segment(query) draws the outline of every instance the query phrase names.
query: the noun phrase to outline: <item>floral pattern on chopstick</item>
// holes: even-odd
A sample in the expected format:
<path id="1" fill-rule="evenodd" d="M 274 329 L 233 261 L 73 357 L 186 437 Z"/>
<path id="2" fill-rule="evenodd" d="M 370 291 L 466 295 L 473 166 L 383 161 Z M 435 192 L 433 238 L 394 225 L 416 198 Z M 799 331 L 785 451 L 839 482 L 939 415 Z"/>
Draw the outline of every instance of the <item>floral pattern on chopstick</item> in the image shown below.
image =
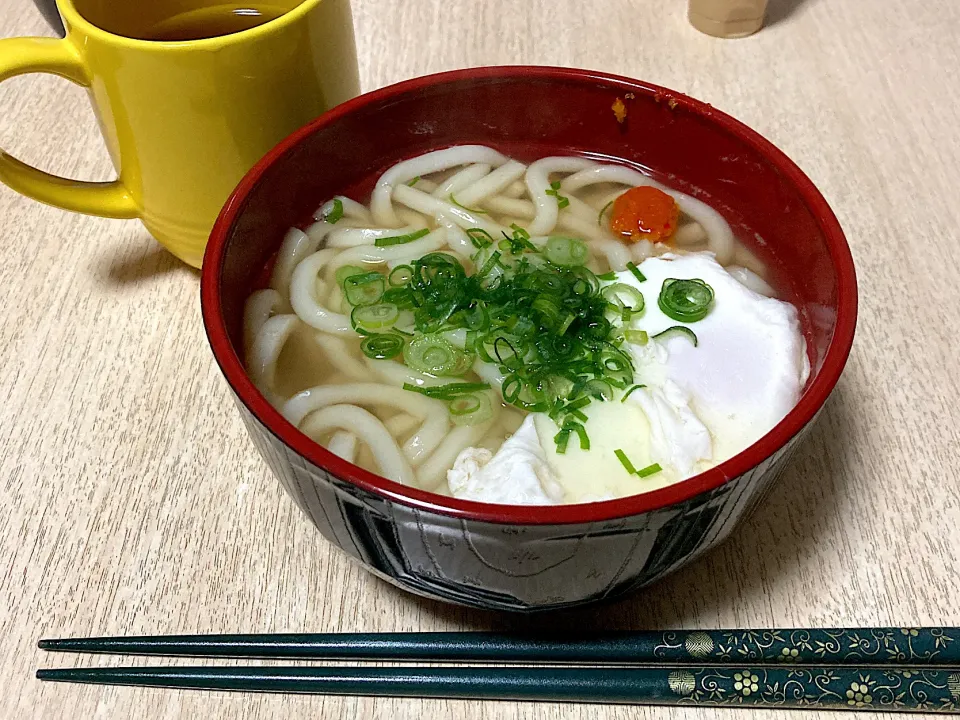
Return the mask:
<path id="1" fill-rule="evenodd" d="M 654 651 L 655 656 L 666 661 L 684 661 L 691 658 L 706 663 L 754 662 L 796 664 L 840 664 L 857 661 L 881 665 L 942 663 L 946 660 L 960 665 L 960 646 L 951 629 L 934 628 L 886 628 L 863 630 L 773 630 L 666 632 Z"/>
<path id="2" fill-rule="evenodd" d="M 677 704 L 726 706 L 743 705 L 766 707 L 802 707 L 859 710 L 895 710 L 902 709 L 960 713 L 960 672 L 939 670 L 914 670 L 777 667 L 717 668 L 692 670 L 677 669 L 668 675 L 668 684 Z"/>

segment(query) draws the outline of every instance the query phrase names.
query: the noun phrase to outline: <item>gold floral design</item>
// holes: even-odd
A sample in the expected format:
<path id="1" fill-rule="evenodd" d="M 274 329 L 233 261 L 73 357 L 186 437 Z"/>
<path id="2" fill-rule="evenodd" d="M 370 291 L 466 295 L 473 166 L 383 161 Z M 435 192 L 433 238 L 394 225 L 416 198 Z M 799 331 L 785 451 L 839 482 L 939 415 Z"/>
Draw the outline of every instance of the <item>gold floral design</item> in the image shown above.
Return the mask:
<path id="1" fill-rule="evenodd" d="M 799 650 L 795 648 L 784 647 L 781 651 L 780 660 L 784 662 L 796 662 L 799 655 Z"/>
<path id="2" fill-rule="evenodd" d="M 759 691 L 759 677 L 747 671 L 742 673 L 740 672 L 734 674 L 734 689 L 741 693 L 746 697 Z"/>
<path id="3" fill-rule="evenodd" d="M 869 688 L 867 684 L 854 682 L 846 692 L 847 702 L 848 706 L 861 707 L 871 704 L 874 698 L 869 694 Z"/>
<path id="4" fill-rule="evenodd" d="M 949 672 L 933 669 L 894 669 L 866 674 L 852 670 L 773 666 L 758 666 L 736 670 L 717 667 L 695 671 L 671 670 L 667 683 L 676 703 L 712 706 L 747 705 L 775 708 L 803 707 L 844 709 L 925 710 L 960 713 L 960 672 Z"/>

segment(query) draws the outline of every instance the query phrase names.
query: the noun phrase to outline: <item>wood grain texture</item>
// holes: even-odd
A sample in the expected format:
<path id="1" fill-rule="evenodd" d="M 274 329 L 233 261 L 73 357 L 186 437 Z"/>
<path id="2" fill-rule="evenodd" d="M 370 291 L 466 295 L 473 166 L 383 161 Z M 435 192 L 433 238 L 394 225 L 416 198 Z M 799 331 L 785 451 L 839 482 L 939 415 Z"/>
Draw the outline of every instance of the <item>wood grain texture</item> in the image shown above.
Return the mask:
<path id="1" fill-rule="evenodd" d="M 197 275 L 160 250 L 137 223 L 87 218 L 40 206 L 0 186 L 0 394 L 0 712 L 1 718 L 317 718 L 525 720 L 713 717 L 707 710 L 238 695 L 39 684 L 33 677 L 35 667 L 95 663 L 96 659 L 43 655 L 35 646 L 40 636 L 188 632 L 447 630 L 576 625 L 600 628 L 960 624 L 960 390 L 956 362 L 960 322 L 960 203 L 959 82 L 948 78 L 960 64 L 956 35 L 960 5 L 952 0 L 771 0 L 769 27 L 747 40 L 723 41 L 700 35 L 687 24 L 683 0 L 546 0 L 477 2 L 353 0 L 363 86 L 367 90 L 419 74 L 480 64 L 527 63 L 579 66 L 644 78 L 697 96 L 745 121 L 788 152 L 822 189 L 847 231 L 859 270 L 862 308 L 857 340 L 846 373 L 814 432 L 763 509 L 723 547 L 657 585 L 615 605 L 528 620 L 445 606 L 411 597 L 374 578 L 330 548 L 282 492 L 249 442 L 205 342 L 199 310 Z M 112 171 L 83 92 L 56 77 L 8 80 L 0 88 L 0 146 L 47 169 L 82 178 L 107 179 Z M 0 35 L 50 34 L 28 0 L 0 2 Z M 785 713 L 729 710 L 729 717 L 789 716 Z"/>

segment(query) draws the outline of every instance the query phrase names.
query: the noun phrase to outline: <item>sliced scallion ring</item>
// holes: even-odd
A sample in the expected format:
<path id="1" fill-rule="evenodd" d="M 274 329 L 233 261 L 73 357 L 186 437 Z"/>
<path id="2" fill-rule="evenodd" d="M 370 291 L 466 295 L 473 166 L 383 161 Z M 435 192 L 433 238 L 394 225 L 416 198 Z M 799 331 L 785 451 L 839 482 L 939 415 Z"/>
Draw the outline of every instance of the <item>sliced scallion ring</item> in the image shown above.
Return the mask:
<path id="1" fill-rule="evenodd" d="M 344 293 L 348 303 L 354 306 L 372 305 L 380 301 L 385 289 L 385 278 L 377 271 L 347 276 L 343 282 Z"/>
<path id="2" fill-rule="evenodd" d="M 354 327 L 369 331 L 379 330 L 393 325 L 399 317 L 399 308 L 393 303 L 379 303 L 372 305 L 357 306 L 351 313 L 351 322 Z"/>
<path id="3" fill-rule="evenodd" d="M 575 238 L 556 236 L 552 236 L 548 240 L 543 252 L 549 262 L 562 267 L 583 266 L 589 258 L 589 252 L 585 243 L 581 240 Z"/>
<path id="4" fill-rule="evenodd" d="M 335 280 L 338 285 L 342 287 L 345 279 L 352 276 L 366 273 L 367 271 L 362 268 L 355 265 L 347 265 L 338 269 L 335 273 Z"/>
<path id="5" fill-rule="evenodd" d="M 440 376 L 455 374 L 455 370 L 460 366 L 462 353 L 444 339 L 434 334 L 417 336 L 404 346 L 404 358 L 407 365 L 418 371 Z"/>
<path id="6" fill-rule="evenodd" d="M 707 314 L 714 299 L 714 292 L 710 285 L 699 279 L 675 279 L 671 278 L 664 280 L 658 300 L 658 304 L 663 313 L 674 320 L 690 323 L 702 320 Z"/>
<path id="7" fill-rule="evenodd" d="M 627 284 L 618 282 L 608 285 L 602 289 L 601 294 L 613 307 L 617 313 L 627 312 L 628 316 L 640 313 L 644 308 L 645 304 L 643 295 L 639 290 Z"/>
<path id="8" fill-rule="evenodd" d="M 413 276 L 413 268 L 409 265 L 397 265 L 390 273 L 388 277 L 388 282 L 390 286 L 394 288 L 406 286 L 411 280 Z"/>
<path id="9" fill-rule="evenodd" d="M 491 419 L 493 412 L 489 393 L 484 393 L 474 393 L 457 396 L 449 402 L 449 408 L 452 421 L 455 425 L 466 426 L 478 425 Z"/>
<path id="10" fill-rule="evenodd" d="M 654 339 L 665 341 L 675 336 L 683 336 L 688 338 L 696 348 L 698 344 L 698 339 L 696 335 L 689 327 L 683 326 L 673 326 L 653 336 Z"/>
<path id="11" fill-rule="evenodd" d="M 365 356 L 374 359 L 389 359 L 395 357 L 402 351 L 404 344 L 403 338 L 394 334 L 373 334 L 364 337 L 361 343 L 361 350 Z"/>

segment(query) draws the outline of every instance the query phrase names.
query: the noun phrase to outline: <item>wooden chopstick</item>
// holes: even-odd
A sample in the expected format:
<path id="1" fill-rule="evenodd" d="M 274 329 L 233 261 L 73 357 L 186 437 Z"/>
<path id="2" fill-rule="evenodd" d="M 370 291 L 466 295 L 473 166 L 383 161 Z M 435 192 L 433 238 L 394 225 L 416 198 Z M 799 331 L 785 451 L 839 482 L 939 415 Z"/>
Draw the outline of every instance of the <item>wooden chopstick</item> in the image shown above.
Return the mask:
<path id="1" fill-rule="evenodd" d="M 908 670 L 885 667 L 825 666 L 807 669 L 784 666 L 691 667 L 685 668 L 534 668 L 448 667 L 444 668 L 226 667 L 132 667 L 38 670 L 37 677 L 42 680 L 119 685 L 266 692 L 459 699 L 718 706 L 748 706 L 770 708 L 820 708 L 960 713 L 960 673 L 947 670 Z"/>
<path id="2" fill-rule="evenodd" d="M 960 666 L 960 627 L 929 627 L 925 628 L 883 628 L 675 631 L 612 633 L 589 637 L 475 632 L 453 633 L 215 635 L 187 635 L 46 639 L 39 641 L 39 648 L 58 651 L 169 656 L 454 662 L 619 664 L 624 665 L 728 665 L 740 663 L 752 665 L 847 665 L 947 667 Z"/>

